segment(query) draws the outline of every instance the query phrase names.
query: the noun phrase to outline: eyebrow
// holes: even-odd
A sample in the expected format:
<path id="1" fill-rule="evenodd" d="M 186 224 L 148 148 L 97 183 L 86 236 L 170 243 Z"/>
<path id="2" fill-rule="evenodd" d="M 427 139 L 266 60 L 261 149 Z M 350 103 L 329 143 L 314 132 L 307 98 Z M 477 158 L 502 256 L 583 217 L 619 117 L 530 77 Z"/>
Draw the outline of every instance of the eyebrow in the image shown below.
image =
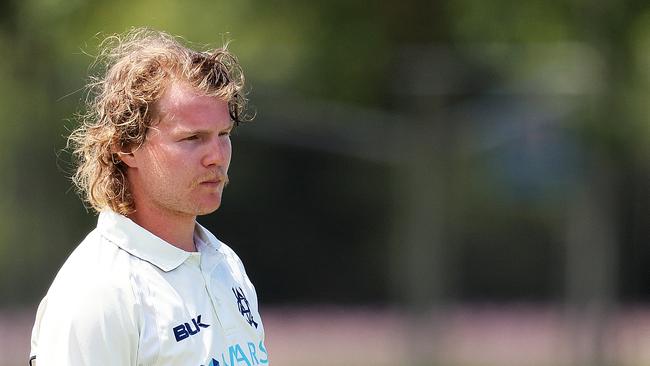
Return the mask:
<path id="1" fill-rule="evenodd" d="M 208 134 L 212 132 L 211 130 L 203 129 L 185 129 L 177 127 L 173 131 L 174 134 L 182 135 L 199 134 Z M 231 129 L 235 128 L 235 122 L 231 121 L 228 126 L 228 127 L 220 131 Z"/>

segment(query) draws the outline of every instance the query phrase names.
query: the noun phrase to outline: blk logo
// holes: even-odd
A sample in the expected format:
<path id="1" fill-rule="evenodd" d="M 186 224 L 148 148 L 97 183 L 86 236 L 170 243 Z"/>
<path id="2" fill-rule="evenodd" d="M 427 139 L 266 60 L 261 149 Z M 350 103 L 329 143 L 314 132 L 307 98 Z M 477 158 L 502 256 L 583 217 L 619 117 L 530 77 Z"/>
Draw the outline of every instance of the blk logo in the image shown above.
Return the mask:
<path id="1" fill-rule="evenodd" d="M 258 327 L 258 323 L 254 321 L 253 315 L 250 310 L 250 306 L 248 301 L 245 296 L 243 291 L 240 286 L 237 288 L 233 287 L 232 290 L 234 294 L 237 301 L 238 308 L 240 312 L 246 319 L 249 325 L 253 326 L 256 328 Z"/>
<path id="2" fill-rule="evenodd" d="M 186 322 L 186 323 L 177 326 L 173 328 L 174 335 L 177 342 L 179 342 L 189 337 L 189 336 L 194 335 L 200 332 L 201 328 L 206 328 L 210 326 L 201 322 L 201 315 L 198 315 L 196 319 L 192 318 L 192 324 Z"/>

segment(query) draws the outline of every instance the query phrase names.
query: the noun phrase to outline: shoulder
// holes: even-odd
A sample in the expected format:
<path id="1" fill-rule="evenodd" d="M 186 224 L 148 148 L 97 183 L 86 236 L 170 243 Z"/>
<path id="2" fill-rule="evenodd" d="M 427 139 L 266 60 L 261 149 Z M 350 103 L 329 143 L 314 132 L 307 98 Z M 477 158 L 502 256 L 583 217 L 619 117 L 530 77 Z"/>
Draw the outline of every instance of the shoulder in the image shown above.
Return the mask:
<path id="1" fill-rule="evenodd" d="M 72 252 L 59 271 L 39 307 L 32 335 L 32 355 L 38 354 L 39 359 L 62 360 L 98 352 L 106 337 L 119 338 L 124 345 L 119 349 L 128 349 L 135 338 L 137 344 L 138 315 L 135 296 L 129 280 L 128 259 L 118 247 L 102 238 L 95 230 Z M 62 350 L 74 346 L 77 351 L 64 354 Z"/>
<path id="2" fill-rule="evenodd" d="M 101 236 L 98 231 L 94 229 L 69 256 L 57 274 L 48 292 L 48 296 L 56 292 L 62 292 L 69 295 L 73 293 L 82 296 L 89 293 L 95 295 L 99 292 L 130 289 L 131 256 L 112 243 Z"/>
<path id="3" fill-rule="evenodd" d="M 46 295 L 46 305 L 43 316 L 49 320 L 76 322 L 90 321 L 94 319 L 101 318 L 108 320 L 115 317 L 123 318 L 120 322 L 134 323 L 134 313 L 136 299 L 132 285 L 132 267 L 130 255 L 102 237 L 95 229 L 84 240 L 70 255 L 57 274 Z"/>

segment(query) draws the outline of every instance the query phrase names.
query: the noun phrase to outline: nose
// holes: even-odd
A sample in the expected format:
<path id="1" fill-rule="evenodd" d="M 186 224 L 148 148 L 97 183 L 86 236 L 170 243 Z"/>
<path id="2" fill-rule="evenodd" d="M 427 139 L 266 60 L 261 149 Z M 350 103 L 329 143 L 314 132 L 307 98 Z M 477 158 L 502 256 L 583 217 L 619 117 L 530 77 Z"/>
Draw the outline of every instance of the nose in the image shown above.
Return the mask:
<path id="1" fill-rule="evenodd" d="M 205 152 L 203 156 L 202 163 L 205 167 L 209 167 L 216 166 L 227 169 L 229 165 L 231 156 L 231 146 L 230 137 L 226 134 L 221 136 L 216 136 L 207 144 Z"/>

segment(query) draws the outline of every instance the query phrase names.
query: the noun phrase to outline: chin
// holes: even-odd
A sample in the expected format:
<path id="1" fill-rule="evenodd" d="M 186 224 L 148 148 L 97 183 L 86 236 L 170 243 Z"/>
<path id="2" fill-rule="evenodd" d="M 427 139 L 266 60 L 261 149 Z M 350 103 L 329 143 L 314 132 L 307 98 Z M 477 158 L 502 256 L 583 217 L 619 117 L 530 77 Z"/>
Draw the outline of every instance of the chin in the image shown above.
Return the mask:
<path id="1" fill-rule="evenodd" d="M 219 203 L 209 205 L 201 206 L 197 209 L 197 216 L 202 215 L 206 215 L 214 212 L 219 209 L 220 205 L 220 201 Z"/>
<path id="2" fill-rule="evenodd" d="M 191 208 L 195 215 L 206 215 L 214 212 L 220 208 L 222 202 L 221 198 L 221 194 L 214 193 L 209 195 L 205 195 L 198 197 L 189 198 L 188 201 L 193 203 L 187 208 Z"/>

